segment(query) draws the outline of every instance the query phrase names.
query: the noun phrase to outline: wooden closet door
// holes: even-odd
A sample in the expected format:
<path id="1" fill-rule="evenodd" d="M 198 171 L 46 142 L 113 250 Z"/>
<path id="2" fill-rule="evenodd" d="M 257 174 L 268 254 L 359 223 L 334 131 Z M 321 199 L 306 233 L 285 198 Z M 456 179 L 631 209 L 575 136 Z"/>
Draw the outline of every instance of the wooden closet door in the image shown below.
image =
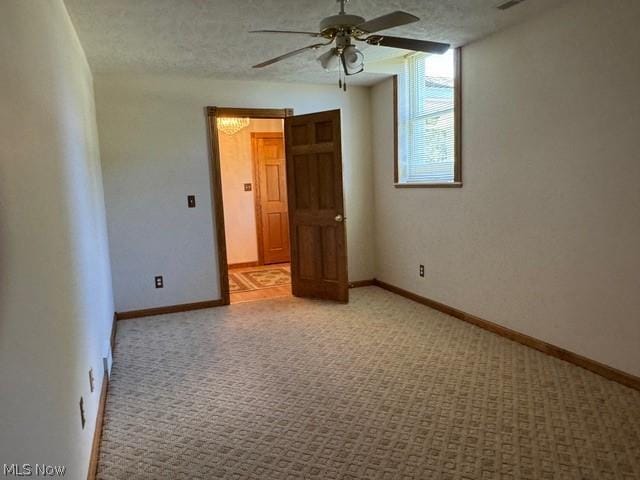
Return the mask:
<path id="1" fill-rule="evenodd" d="M 253 133 L 254 151 L 254 167 L 256 172 L 258 205 L 257 213 L 259 234 L 258 239 L 261 245 L 262 264 L 284 263 L 290 261 L 289 224 L 287 201 L 286 173 L 283 137 L 282 133 Z"/>

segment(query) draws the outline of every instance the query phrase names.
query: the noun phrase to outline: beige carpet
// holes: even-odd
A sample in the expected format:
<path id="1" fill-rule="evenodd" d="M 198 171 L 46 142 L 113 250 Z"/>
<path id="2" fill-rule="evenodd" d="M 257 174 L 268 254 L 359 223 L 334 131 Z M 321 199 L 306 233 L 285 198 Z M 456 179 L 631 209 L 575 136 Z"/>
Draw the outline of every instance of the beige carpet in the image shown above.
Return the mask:
<path id="1" fill-rule="evenodd" d="M 370 287 L 352 290 L 349 306 L 287 298 L 186 313 L 119 322 L 116 352 L 107 405 L 98 476 L 102 479 L 589 479 L 640 479 L 640 393 L 382 290 Z"/>

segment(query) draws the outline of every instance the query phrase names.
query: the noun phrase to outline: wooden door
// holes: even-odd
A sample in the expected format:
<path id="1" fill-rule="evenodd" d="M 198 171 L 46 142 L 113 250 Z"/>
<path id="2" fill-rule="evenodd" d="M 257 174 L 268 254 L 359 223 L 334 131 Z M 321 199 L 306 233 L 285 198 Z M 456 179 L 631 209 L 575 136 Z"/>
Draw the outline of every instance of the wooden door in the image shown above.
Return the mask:
<path id="1" fill-rule="evenodd" d="M 289 221 L 287 204 L 285 160 L 283 134 L 275 131 L 275 133 L 252 133 L 254 160 L 254 170 L 256 178 L 256 206 L 259 253 L 261 264 L 267 264 L 290 262 Z"/>
<path id="2" fill-rule="evenodd" d="M 327 299 L 348 302 L 347 257 L 343 202 L 340 114 L 338 110 L 289 117 L 285 118 L 286 159 L 291 245 L 292 292 L 295 296 Z"/>

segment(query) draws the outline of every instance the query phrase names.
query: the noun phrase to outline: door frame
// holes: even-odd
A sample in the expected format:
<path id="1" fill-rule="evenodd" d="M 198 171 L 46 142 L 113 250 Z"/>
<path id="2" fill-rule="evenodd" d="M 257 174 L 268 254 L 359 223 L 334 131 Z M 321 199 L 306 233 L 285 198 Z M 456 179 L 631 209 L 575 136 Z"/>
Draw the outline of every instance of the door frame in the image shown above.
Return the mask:
<path id="1" fill-rule="evenodd" d="M 271 119 L 282 119 L 294 115 L 293 108 L 243 108 L 208 106 L 205 110 L 208 126 L 207 130 L 209 150 L 211 202 L 214 230 L 214 235 L 216 239 L 219 276 L 220 295 L 222 305 L 230 305 L 230 300 L 226 238 L 224 216 L 224 209 L 221 174 L 220 153 L 217 124 L 217 117 L 241 117 Z M 283 130 L 283 139 L 285 134 Z"/>
<path id="2" fill-rule="evenodd" d="M 284 137 L 285 135 L 283 126 L 283 131 L 279 132 L 251 132 L 252 163 L 254 204 L 256 221 L 256 235 L 258 251 L 258 265 L 264 265 L 264 242 L 262 212 L 262 205 L 260 183 L 259 161 L 257 154 L 257 138 L 281 138 L 283 142 L 283 155 L 285 152 Z M 285 186 L 286 184 L 286 168 L 285 170 Z M 290 244 L 290 234 L 288 240 Z"/>

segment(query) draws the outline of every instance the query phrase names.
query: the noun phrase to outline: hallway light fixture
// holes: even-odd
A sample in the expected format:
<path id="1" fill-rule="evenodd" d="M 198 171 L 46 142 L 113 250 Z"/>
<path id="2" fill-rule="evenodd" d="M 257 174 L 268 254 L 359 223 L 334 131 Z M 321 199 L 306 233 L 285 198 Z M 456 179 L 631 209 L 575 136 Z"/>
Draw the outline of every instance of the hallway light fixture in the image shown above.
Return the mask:
<path id="1" fill-rule="evenodd" d="M 217 117 L 217 128 L 224 133 L 231 136 L 237 133 L 243 129 L 249 126 L 250 120 L 249 118 L 223 117 Z"/>

